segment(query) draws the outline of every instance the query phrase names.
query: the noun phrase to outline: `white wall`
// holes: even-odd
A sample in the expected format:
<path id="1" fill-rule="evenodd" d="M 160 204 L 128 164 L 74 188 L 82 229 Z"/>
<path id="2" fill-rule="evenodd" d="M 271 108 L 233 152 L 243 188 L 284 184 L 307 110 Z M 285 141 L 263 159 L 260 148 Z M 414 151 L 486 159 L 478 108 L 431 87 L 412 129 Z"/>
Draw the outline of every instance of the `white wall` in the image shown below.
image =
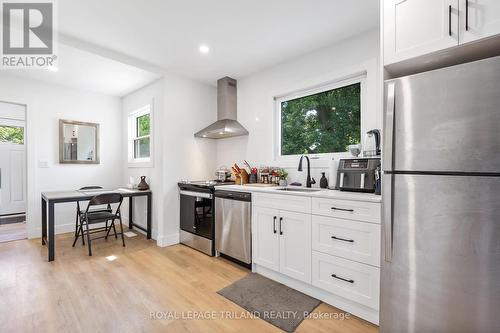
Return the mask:
<path id="1" fill-rule="evenodd" d="M 198 180 L 213 179 L 216 166 L 216 141 L 197 138 L 193 134 L 216 120 L 216 88 L 211 86 L 188 79 L 170 76 L 165 79 L 164 93 L 165 99 L 164 129 L 163 166 L 164 174 L 163 178 L 165 193 L 164 201 L 165 225 L 165 243 L 170 244 L 179 240 L 179 212 L 180 204 L 177 184 L 181 179 Z"/>
<path id="2" fill-rule="evenodd" d="M 119 166 L 122 160 L 121 147 L 121 127 L 117 126 L 121 118 L 121 102 L 119 98 L 81 91 L 54 84 L 2 74 L 0 78 L 0 101 L 27 104 L 27 136 L 26 143 L 27 151 L 28 205 L 27 209 L 28 233 L 30 238 L 39 237 L 41 233 L 40 193 L 44 191 L 57 190 L 70 190 L 87 185 L 100 185 L 106 187 L 115 187 L 122 183 L 122 171 Z M 100 123 L 100 165 L 65 165 L 59 164 L 58 145 L 58 119 L 65 119 Z M 56 209 L 56 233 L 74 231 L 75 213 L 75 204 L 57 204 Z M 48 161 L 49 168 L 38 168 L 38 160 L 44 160 Z"/>
<path id="3" fill-rule="evenodd" d="M 217 146 L 217 165 L 231 165 L 235 162 L 242 164 L 243 158 L 257 165 L 269 165 L 286 167 L 290 172 L 291 181 L 297 180 L 304 183 L 305 175 L 295 172 L 299 161 L 276 161 L 274 155 L 275 127 L 275 108 L 274 97 L 283 95 L 317 86 L 366 71 L 366 93 L 361 118 L 361 128 L 362 140 L 367 129 L 382 128 L 382 113 L 380 100 L 379 47 L 379 35 L 378 29 L 343 41 L 321 50 L 306 55 L 291 61 L 238 80 L 238 121 L 250 131 L 249 136 L 218 140 Z M 328 162 L 324 161 L 313 160 L 311 165 L 315 168 L 312 173 L 319 185 L 320 172 L 327 170 Z M 337 154 L 336 158 L 345 155 Z"/>
<path id="4" fill-rule="evenodd" d="M 178 243 L 179 239 L 179 197 L 177 183 L 183 179 L 207 179 L 214 178 L 214 172 L 216 168 L 216 141 L 193 138 L 195 132 L 216 120 L 216 88 L 190 79 L 169 75 L 158 81 L 123 98 L 123 129 L 127 128 L 126 119 L 128 114 L 155 99 L 153 126 L 154 138 L 154 166 L 150 168 L 131 168 L 127 166 L 124 175 L 124 180 L 128 181 L 129 176 L 137 177 L 141 175 L 147 176 L 153 192 L 153 236 L 161 246 Z M 136 223 L 145 224 L 144 203 L 139 203 L 134 208 L 138 215 L 134 217 Z M 128 155 L 124 147 L 124 163 Z"/>
<path id="5" fill-rule="evenodd" d="M 159 230 L 158 220 L 163 216 L 163 207 L 161 199 L 163 191 L 162 180 L 162 160 L 161 156 L 162 150 L 162 130 L 160 125 L 162 121 L 163 111 L 163 92 L 164 80 L 160 79 L 124 97 L 122 105 L 122 138 L 123 142 L 122 151 L 123 184 L 128 184 L 131 176 L 134 180 L 134 185 L 140 181 L 140 176 L 146 176 L 146 182 L 150 185 L 153 195 L 152 237 L 156 240 Z M 128 115 L 149 104 L 152 106 L 152 124 L 153 146 L 153 162 L 151 167 L 129 167 L 128 162 Z M 146 197 L 139 197 L 134 199 L 134 223 L 146 227 Z M 128 200 L 124 200 L 124 216 L 127 216 L 126 220 L 128 220 Z"/>

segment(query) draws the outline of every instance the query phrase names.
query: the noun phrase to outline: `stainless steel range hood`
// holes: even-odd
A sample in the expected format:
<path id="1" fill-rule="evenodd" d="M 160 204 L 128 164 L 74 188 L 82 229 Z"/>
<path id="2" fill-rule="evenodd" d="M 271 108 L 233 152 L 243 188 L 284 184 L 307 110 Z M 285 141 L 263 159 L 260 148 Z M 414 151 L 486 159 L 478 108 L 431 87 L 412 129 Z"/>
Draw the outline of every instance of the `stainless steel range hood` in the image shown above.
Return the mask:
<path id="1" fill-rule="evenodd" d="M 237 120 L 237 85 L 236 80 L 229 77 L 225 77 L 217 81 L 217 121 L 196 133 L 195 132 L 195 137 L 217 139 L 239 136 L 250 134 Z"/>

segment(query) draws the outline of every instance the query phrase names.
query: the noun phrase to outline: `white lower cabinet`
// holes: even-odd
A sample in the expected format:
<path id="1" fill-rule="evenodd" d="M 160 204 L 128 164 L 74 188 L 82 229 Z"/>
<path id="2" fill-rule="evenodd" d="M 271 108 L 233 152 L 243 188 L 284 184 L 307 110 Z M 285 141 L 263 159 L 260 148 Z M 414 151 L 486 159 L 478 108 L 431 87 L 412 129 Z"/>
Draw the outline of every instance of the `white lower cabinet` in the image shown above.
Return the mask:
<path id="1" fill-rule="evenodd" d="M 280 253 L 279 234 L 277 230 L 278 224 L 279 210 L 275 209 L 260 207 L 254 207 L 252 212 L 253 220 L 253 230 L 252 235 L 253 239 L 252 246 L 253 250 L 252 254 L 254 263 L 261 265 L 270 269 L 278 271 L 280 267 L 279 257 Z"/>
<path id="2" fill-rule="evenodd" d="M 253 236 L 253 262 L 301 281 L 311 283 L 311 215 L 302 213 L 283 211 L 262 207 L 254 207 L 253 210 L 254 227 Z"/>
<path id="3" fill-rule="evenodd" d="M 317 287 L 338 295 L 361 304 L 375 309 L 379 309 L 379 294 L 380 272 L 378 268 L 337 257 L 313 251 L 312 256 L 312 284 Z"/>
<path id="4" fill-rule="evenodd" d="M 311 279 L 311 215 L 300 213 L 280 211 L 280 272 L 284 274 L 299 280 L 310 283 Z"/>
<path id="5" fill-rule="evenodd" d="M 373 197 L 366 201 L 347 200 L 342 198 L 317 198 L 277 194 L 267 194 L 256 193 L 252 199 L 252 239 L 254 271 L 367 320 L 378 325 L 379 315 L 380 252 L 381 227 L 380 222 L 380 203 L 373 201 Z"/>
<path id="6" fill-rule="evenodd" d="M 368 264 L 379 267 L 380 266 L 381 228 L 379 224 L 368 223 L 313 215 L 312 222 L 312 249 L 321 252 Z"/>

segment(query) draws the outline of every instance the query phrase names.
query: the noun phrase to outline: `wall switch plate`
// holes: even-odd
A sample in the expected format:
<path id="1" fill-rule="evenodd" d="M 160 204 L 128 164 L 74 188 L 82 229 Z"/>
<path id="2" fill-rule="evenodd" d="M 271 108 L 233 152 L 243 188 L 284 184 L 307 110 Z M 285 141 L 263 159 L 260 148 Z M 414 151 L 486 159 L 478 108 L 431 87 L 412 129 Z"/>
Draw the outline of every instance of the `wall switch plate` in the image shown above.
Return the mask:
<path id="1" fill-rule="evenodd" d="M 49 168 L 49 164 L 48 160 L 39 160 L 38 163 L 38 167 L 41 168 Z"/>

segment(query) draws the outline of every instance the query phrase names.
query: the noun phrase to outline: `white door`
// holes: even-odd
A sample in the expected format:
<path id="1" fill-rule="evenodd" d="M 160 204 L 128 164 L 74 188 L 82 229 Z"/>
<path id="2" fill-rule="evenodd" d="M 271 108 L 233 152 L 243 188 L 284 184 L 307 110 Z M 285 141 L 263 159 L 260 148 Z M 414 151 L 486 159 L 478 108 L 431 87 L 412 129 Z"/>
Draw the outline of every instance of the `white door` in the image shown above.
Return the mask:
<path id="1" fill-rule="evenodd" d="M 500 0 L 460 0 L 460 43 L 467 43 L 482 38 L 500 34 Z"/>
<path id="2" fill-rule="evenodd" d="M 309 283 L 311 282 L 311 215 L 307 214 L 283 211 L 280 211 L 279 231 L 280 237 L 280 272 L 293 278 Z"/>
<path id="3" fill-rule="evenodd" d="M 16 120 L 10 120 L 0 119 L 0 215 L 6 215 L 22 213 L 26 213 L 26 191 L 25 162 L 24 127 L 24 121 Z"/>
<path id="4" fill-rule="evenodd" d="M 458 46 L 459 32 L 459 21 L 458 17 L 459 11 L 459 0 L 384 0 L 384 63 L 387 65 L 422 55 L 427 54 L 454 46 Z"/>
<path id="5" fill-rule="evenodd" d="M 257 264 L 276 271 L 279 271 L 279 240 L 278 225 L 279 211 L 275 209 L 259 207 L 254 206 L 252 215 L 253 219 L 253 240 L 252 244 L 253 252 L 253 262 Z"/>

